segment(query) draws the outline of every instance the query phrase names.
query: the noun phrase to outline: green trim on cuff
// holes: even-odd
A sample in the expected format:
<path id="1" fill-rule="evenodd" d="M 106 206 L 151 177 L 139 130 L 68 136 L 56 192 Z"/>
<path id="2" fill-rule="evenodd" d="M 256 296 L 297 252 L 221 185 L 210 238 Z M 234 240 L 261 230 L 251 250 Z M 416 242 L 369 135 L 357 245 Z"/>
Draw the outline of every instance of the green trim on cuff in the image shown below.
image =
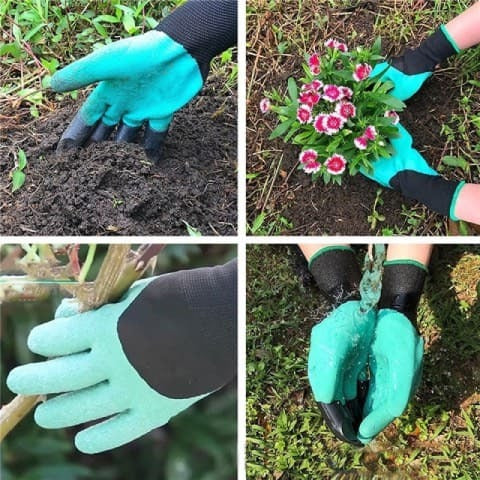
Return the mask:
<path id="1" fill-rule="evenodd" d="M 410 265 L 415 266 L 423 270 L 427 273 L 428 273 L 428 267 L 420 262 L 412 259 L 398 259 L 394 260 L 385 261 L 383 266 L 398 265 Z"/>
<path id="2" fill-rule="evenodd" d="M 450 219 L 454 221 L 459 221 L 460 219 L 455 215 L 456 205 L 461 191 L 465 185 L 467 181 L 464 181 L 460 182 L 456 189 L 452 198 L 452 201 L 450 206 L 449 215 Z"/>
<path id="3" fill-rule="evenodd" d="M 461 50 L 454 39 L 453 38 L 448 31 L 445 25 L 441 25 L 440 28 L 442 32 L 453 47 L 456 51 L 457 53 L 461 53 Z"/>
<path id="4" fill-rule="evenodd" d="M 310 270 L 313 263 L 317 258 L 323 254 L 328 252 L 329 251 L 333 251 L 337 250 L 344 251 L 349 251 L 354 252 L 353 248 L 345 246 L 343 246 L 337 245 L 339 246 L 331 245 L 333 246 L 329 246 L 323 247 L 314 253 L 310 258 L 308 262 L 308 266 L 309 270 Z"/>

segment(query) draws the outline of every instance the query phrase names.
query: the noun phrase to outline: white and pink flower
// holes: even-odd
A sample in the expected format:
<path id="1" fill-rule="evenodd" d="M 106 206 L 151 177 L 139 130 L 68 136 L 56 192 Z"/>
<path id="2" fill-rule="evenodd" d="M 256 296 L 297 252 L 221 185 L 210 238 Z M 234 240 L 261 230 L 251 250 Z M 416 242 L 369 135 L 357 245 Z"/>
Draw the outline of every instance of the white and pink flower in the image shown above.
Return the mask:
<path id="1" fill-rule="evenodd" d="M 345 102 L 344 101 L 337 103 L 337 104 L 335 108 L 336 113 L 337 113 L 346 120 L 355 117 L 356 113 L 356 109 L 354 104 L 350 102 Z"/>
<path id="2" fill-rule="evenodd" d="M 332 103 L 339 101 L 342 97 L 341 91 L 339 87 L 336 85 L 330 84 L 328 84 L 323 86 L 323 92 L 324 90 L 323 99 L 325 100 Z"/>
<path id="3" fill-rule="evenodd" d="M 265 114 L 266 113 L 269 111 L 271 106 L 270 101 L 268 98 L 263 98 L 260 102 L 260 104 L 259 104 L 261 112 Z"/>
<path id="4" fill-rule="evenodd" d="M 336 49 L 344 53 L 348 52 L 348 48 L 346 44 L 335 39 L 329 38 L 324 44 L 326 48 Z"/>
<path id="5" fill-rule="evenodd" d="M 399 123 L 400 119 L 400 118 L 397 112 L 392 110 L 390 110 L 385 112 L 384 117 L 389 118 L 390 118 L 393 124 L 393 125 L 397 125 Z"/>
<path id="6" fill-rule="evenodd" d="M 333 135 L 339 132 L 343 127 L 346 120 L 342 117 L 336 113 L 333 113 L 326 116 L 323 120 L 323 125 L 325 129 L 325 133 L 328 135 Z"/>
<path id="7" fill-rule="evenodd" d="M 353 77 L 355 81 L 359 82 L 368 78 L 372 70 L 372 68 L 369 64 L 365 63 L 361 64 L 357 64 L 355 67 L 354 74 L 353 72 Z"/>
<path id="8" fill-rule="evenodd" d="M 315 117 L 313 125 L 315 129 L 318 133 L 326 133 L 327 129 L 325 125 L 325 120 L 327 116 L 326 114 L 321 113 Z"/>
<path id="9" fill-rule="evenodd" d="M 308 107 L 312 107 L 315 105 L 319 102 L 321 97 L 319 93 L 315 91 L 311 90 L 306 90 L 299 95 L 299 102 L 303 104 L 310 106 Z"/>
<path id="10" fill-rule="evenodd" d="M 346 99 L 349 100 L 352 98 L 353 94 L 353 90 L 352 90 L 348 87 L 343 86 L 339 86 L 342 97 L 342 99 Z"/>
<path id="11" fill-rule="evenodd" d="M 312 83 L 307 83 L 303 85 L 302 84 L 301 91 L 311 91 L 311 90 L 315 91 L 319 91 L 323 86 L 323 82 L 319 80 L 316 79 L 311 82 Z"/>
<path id="12" fill-rule="evenodd" d="M 320 58 L 318 54 L 312 54 L 309 58 L 308 63 L 310 70 L 313 75 L 317 75 L 320 74 L 321 69 L 320 64 Z"/>
<path id="13" fill-rule="evenodd" d="M 325 165 L 327 169 L 327 172 L 333 175 L 340 175 L 345 171 L 347 163 L 346 158 L 339 154 L 334 154 L 325 161 Z"/>
<path id="14" fill-rule="evenodd" d="M 377 131 L 375 127 L 376 126 L 370 125 L 365 129 L 364 135 L 368 140 L 373 141 L 377 136 Z"/>
<path id="15" fill-rule="evenodd" d="M 362 137 L 358 137 L 354 139 L 354 143 L 356 147 L 360 150 L 364 150 L 367 148 L 368 144 L 368 138 L 364 135 L 360 136 Z"/>
<path id="16" fill-rule="evenodd" d="M 311 108 L 307 105 L 301 105 L 297 110 L 297 120 L 302 124 L 306 124 L 311 123 L 312 119 L 312 117 Z"/>
<path id="17" fill-rule="evenodd" d="M 321 167 L 321 163 L 318 162 L 318 154 L 314 149 L 309 149 L 302 152 L 299 157 L 299 161 L 303 166 L 303 170 L 307 173 L 315 173 L 319 171 Z"/>

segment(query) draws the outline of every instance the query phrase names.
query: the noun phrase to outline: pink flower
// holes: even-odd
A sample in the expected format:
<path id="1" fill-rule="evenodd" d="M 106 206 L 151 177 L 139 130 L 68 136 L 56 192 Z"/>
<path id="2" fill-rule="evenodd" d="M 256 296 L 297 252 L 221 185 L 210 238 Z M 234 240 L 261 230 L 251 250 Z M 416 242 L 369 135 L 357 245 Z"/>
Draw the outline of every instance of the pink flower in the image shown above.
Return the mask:
<path id="1" fill-rule="evenodd" d="M 367 139 L 372 141 L 375 140 L 375 139 L 377 135 L 377 131 L 375 127 L 371 125 L 367 127 L 364 133 L 364 136 L 368 138 Z"/>
<path id="2" fill-rule="evenodd" d="M 297 120 L 302 124 L 306 124 L 311 122 L 312 120 L 312 116 L 310 107 L 307 105 L 302 105 L 298 108 L 297 113 Z"/>
<path id="3" fill-rule="evenodd" d="M 341 96 L 341 92 L 339 87 L 335 85 L 329 84 L 328 85 L 324 85 L 323 89 L 324 93 L 323 98 L 324 99 L 332 103 L 336 102 L 336 101 L 340 100 Z"/>
<path id="4" fill-rule="evenodd" d="M 343 53 L 344 53 L 348 52 L 348 48 L 346 44 L 342 42 L 337 42 L 336 47 L 337 49 Z"/>
<path id="5" fill-rule="evenodd" d="M 329 38 L 324 44 L 326 48 L 336 49 L 344 53 L 348 51 L 348 48 L 346 44 L 335 39 Z"/>
<path id="6" fill-rule="evenodd" d="M 323 87 L 323 82 L 320 81 L 315 79 L 310 83 L 309 83 L 302 85 L 301 90 L 302 91 L 317 91 Z"/>
<path id="7" fill-rule="evenodd" d="M 270 101 L 268 98 L 263 98 L 260 103 L 260 108 L 261 112 L 265 114 L 265 113 L 269 111 L 271 106 Z"/>
<path id="8" fill-rule="evenodd" d="M 322 133 L 326 133 L 327 129 L 325 125 L 325 120 L 327 116 L 326 114 L 320 114 L 315 117 L 314 122 L 314 127 L 317 132 Z"/>
<path id="9" fill-rule="evenodd" d="M 299 99 L 300 103 L 313 107 L 315 105 L 320 101 L 320 94 L 312 90 L 309 90 L 305 91 L 300 94 Z"/>
<path id="10" fill-rule="evenodd" d="M 310 173 L 315 173 L 319 171 L 321 167 L 321 165 L 319 162 L 315 161 L 309 161 L 303 165 L 303 169 L 305 173 L 309 174 Z"/>
<path id="11" fill-rule="evenodd" d="M 342 174 L 345 170 L 347 164 L 346 160 L 343 156 L 338 154 L 334 154 L 326 160 L 325 164 L 327 168 L 327 172 L 333 175 L 337 175 Z"/>
<path id="12" fill-rule="evenodd" d="M 313 149 L 309 149 L 300 153 L 299 158 L 300 163 L 305 164 L 316 161 L 318 157 L 318 153 L 314 150 Z"/>
<path id="13" fill-rule="evenodd" d="M 324 45 L 328 48 L 335 48 L 336 42 L 338 41 L 334 40 L 336 39 L 330 38 L 329 39 L 325 41 Z"/>
<path id="14" fill-rule="evenodd" d="M 345 119 L 347 119 L 355 117 L 356 113 L 356 109 L 353 103 L 349 102 L 342 102 L 344 101 L 337 103 L 335 110 L 339 115 Z"/>
<path id="15" fill-rule="evenodd" d="M 353 91 L 348 87 L 342 86 L 341 85 L 340 90 L 342 97 L 342 99 L 346 99 L 350 100 L 352 98 L 353 94 Z"/>
<path id="16" fill-rule="evenodd" d="M 327 135 L 332 135 L 338 132 L 344 125 L 345 119 L 336 113 L 328 114 L 323 121 L 324 128 Z"/>
<path id="17" fill-rule="evenodd" d="M 396 111 L 391 110 L 385 112 L 384 117 L 389 118 L 392 120 L 393 125 L 397 125 L 399 122 L 400 118 Z"/>
<path id="18" fill-rule="evenodd" d="M 360 150 L 364 150 L 367 148 L 368 144 L 368 138 L 364 135 L 360 136 L 362 137 L 358 137 L 354 139 L 354 143 L 356 147 Z"/>
<path id="19" fill-rule="evenodd" d="M 309 59 L 308 63 L 310 70 L 313 75 L 318 75 L 320 72 L 320 58 L 318 54 L 312 54 Z"/>
<path id="20" fill-rule="evenodd" d="M 368 64 L 364 63 L 362 64 L 357 64 L 355 68 L 355 70 L 353 74 L 353 77 L 355 81 L 359 82 L 366 79 L 370 74 L 372 70 L 372 67 Z"/>

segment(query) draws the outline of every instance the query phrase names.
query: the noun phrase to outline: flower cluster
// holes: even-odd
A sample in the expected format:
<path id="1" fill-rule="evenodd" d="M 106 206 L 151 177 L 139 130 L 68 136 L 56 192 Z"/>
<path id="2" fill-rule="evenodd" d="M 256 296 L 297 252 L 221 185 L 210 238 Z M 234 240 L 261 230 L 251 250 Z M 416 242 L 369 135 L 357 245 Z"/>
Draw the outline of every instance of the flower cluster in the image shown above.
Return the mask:
<path id="1" fill-rule="evenodd" d="M 314 180 L 321 178 L 326 182 L 333 181 L 340 184 L 341 176 L 349 165 L 349 173 L 354 174 L 362 168 L 368 169 L 377 158 L 392 156 L 388 140 L 397 134 L 398 110 L 403 110 L 404 104 L 387 93 L 391 85 L 379 82 L 372 68 L 381 60 L 379 40 L 370 50 L 359 47 L 350 52 L 345 42 L 330 38 L 324 44 L 325 54 L 313 53 L 307 57 L 307 65 L 303 68 L 307 76 L 298 82 L 290 77 L 288 84 L 288 96 L 283 97 L 276 91 L 261 101 L 260 108 L 263 113 L 271 110 L 279 116 L 280 124 L 272 133 L 271 138 L 282 136 L 288 141 L 303 147 L 299 157 L 299 166 L 306 174 L 312 174 Z"/>

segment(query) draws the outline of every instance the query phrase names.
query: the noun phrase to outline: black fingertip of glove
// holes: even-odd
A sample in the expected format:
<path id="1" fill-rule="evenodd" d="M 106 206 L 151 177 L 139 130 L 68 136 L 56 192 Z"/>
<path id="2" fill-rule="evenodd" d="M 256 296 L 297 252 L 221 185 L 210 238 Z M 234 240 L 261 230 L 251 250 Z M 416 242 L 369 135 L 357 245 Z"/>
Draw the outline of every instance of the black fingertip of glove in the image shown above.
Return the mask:
<path id="1" fill-rule="evenodd" d="M 349 300 L 360 300 L 359 287 L 361 276 L 361 271 L 354 252 L 351 248 L 346 247 L 344 248 L 334 248 L 330 250 L 321 251 L 317 257 L 314 255 L 310 261 L 309 268 L 319 288 L 322 293 L 335 308 Z"/>
<path id="2" fill-rule="evenodd" d="M 115 137 L 115 141 L 119 143 L 124 142 L 131 143 L 135 141 L 137 137 L 139 131 L 141 127 L 131 127 L 123 123 L 121 123 L 118 129 Z"/>
<path id="3" fill-rule="evenodd" d="M 153 129 L 149 126 L 146 126 L 145 130 L 144 139 L 144 146 L 145 152 L 148 158 L 156 164 L 159 164 L 163 158 L 165 140 L 168 133 L 168 131 L 160 132 Z"/>
<path id="4" fill-rule="evenodd" d="M 76 147 L 82 147 L 96 128 L 96 124 L 90 126 L 85 123 L 78 111 L 77 113 L 67 128 L 62 135 L 57 145 L 56 151 L 61 152 Z"/>
<path id="5" fill-rule="evenodd" d="M 422 42 L 418 48 L 414 49 L 407 49 L 403 55 L 392 59 L 392 65 L 399 70 L 406 74 L 411 75 L 428 72 L 433 72 L 436 66 L 443 62 L 447 58 L 457 53 L 457 51 L 441 29 L 440 27 L 429 37 Z"/>
<path id="6" fill-rule="evenodd" d="M 88 139 L 86 143 L 88 146 L 92 143 L 98 143 L 107 140 L 110 136 L 115 128 L 115 125 L 111 126 L 107 125 L 100 121 L 93 132 Z"/>
<path id="7" fill-rule="evenodd" d="M 381 297 L 378 306 L 379 309 L 391 309 L 399 312 L 405 315 L 417 329 L 417 309 L 422 294 L 427 273 L 427 269 L 417 262 L 404 260 L 385 262 L 383 274 Z"/>
<path id="8" fill-rule="evenodd" d="M 438 175 L 432 175 L 420 173 L 413 170 L 403 170 L 396 174 L 390 181 L 391 187 L 400 192 L 407 197 L 422 203 L 432 210 L 442 215 L 449 217 L 451 205 L 460 182 L 456 181 L 447 180 Z"/>
<path id="9" fill-rule="evenodd" d="M 356 431 L 358 427 L 356 427 L 358 420 L 354 418 L 348 405 L 343 405 L 338 401 L 330 403 L 316 402 L 328 427 L 337 438 L 342 441 L 358 447 L 363 446 L 361 442 L 358 440 Z"/>

